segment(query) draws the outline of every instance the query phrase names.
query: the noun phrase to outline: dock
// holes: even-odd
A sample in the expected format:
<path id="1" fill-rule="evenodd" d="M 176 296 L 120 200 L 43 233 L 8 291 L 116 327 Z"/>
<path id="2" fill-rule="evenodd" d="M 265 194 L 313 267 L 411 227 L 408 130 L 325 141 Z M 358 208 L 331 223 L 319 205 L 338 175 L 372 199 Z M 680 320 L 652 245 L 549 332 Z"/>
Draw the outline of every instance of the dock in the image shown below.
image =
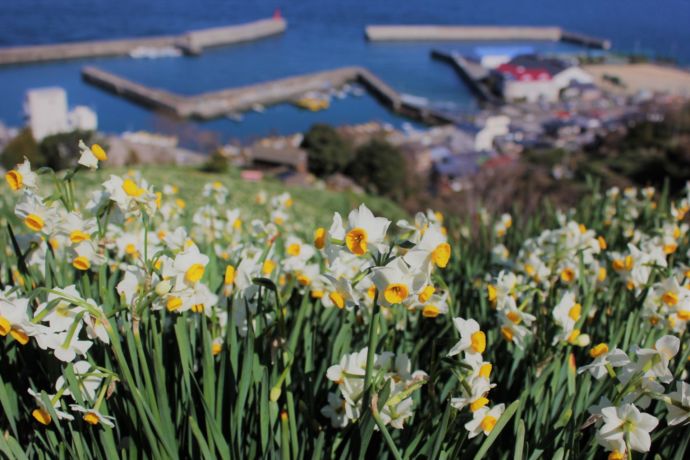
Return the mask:
<path id="1" fill-rule="evenodd" d="M 488 70 L 483 67 L 479 64 L 471 62 L 460 55 L 456 53 L 449 53 L 437 50 L 432 50 L 431 53 L 432 58 L 449 63 L 461 78 L 478 98 L 483 102 L 497 105 L 502 103 L 500 98 L 491 93 L 482 82 L 489 74 Z"/>
<path id="2" fill-rule="evenodd" d="M 256 40 L 282 33 L 286 30 L 287 24 L 283 18 L 270 18 L 243 24 L 190 31 L 179 35 L 174 35 L 104 40 L 83 41 L 79 42 L 43 45 L 20 46 L 0 48 L 0 65 L 24 64 L 50 61 L 126 55 L 139 48 L 176 48 L 189 55 L 200 54 L 205 48 L 229 45 Z"/>
<path id="3" fill-rule="evenodd" d="M 267 106 L 289 101 L 311 91 L 324 91 L 340 87 L 349 82 L 358 82 L 380 101 L 394 112 L 432 124 L 444 124 L 456 122 L 454 117 L 441 111 L 405 100 L 400 94 L 368 69 L 361 67 L 346 67 L 279 79 L 251 85 L 226 89 L 192 96 L 179 95 L 168 91 L 143 85 L 94 67 L 89 66 L 82 69 L 82 78 L 87 82 L 146 107 L 171 113 L 178 117 L 207 120 L 247 111 L 259 105 Z"/>
<path id="4" fill-rule="evenodd" d="M 429 25 L 371 25 L 366 27 L 365 34 L 367 40 L 375 42 L 386 41 L 561 41 L 573 43 L 592 48 L 609 49 L 612 43 L 608 40 L 594 37 L 574 32 L 566 31 L 560 27 L 552 26 L 451 26 Z"/>

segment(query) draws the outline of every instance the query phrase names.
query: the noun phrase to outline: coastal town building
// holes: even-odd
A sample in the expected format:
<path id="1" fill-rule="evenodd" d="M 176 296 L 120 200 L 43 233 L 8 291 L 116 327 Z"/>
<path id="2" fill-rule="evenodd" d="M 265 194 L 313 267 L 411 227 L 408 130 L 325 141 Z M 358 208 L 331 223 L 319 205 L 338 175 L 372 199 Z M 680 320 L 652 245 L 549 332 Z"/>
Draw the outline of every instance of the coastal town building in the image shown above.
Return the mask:
<path id="1" fill-rule="evenodd" d="M 64 89 L 56 87 L 47 87 L 49 88 L 32 89 L 26 93 L 25 102 L 25 112 L 28 124 L 35 139 L 39 141 L 48 136 L 68 131 L 69 127 L 67 99 L 66 93 Z"/>
<path id="2" fill-rule="evenodd" d="M 87 106 L 76 106 L 72 111 L 68 111 L 67 95 L 64 89 L 59 87 L 48 87 L 28 90 L 25 97 L 24 109 L 28 125 L 35 139 L 39 142 L 48 136 L 75 130 L 95 131 L 98 127 L 97 114 Z"/>
<path id="3" fill-rule="evenodd" d="M 536 55 L 521 55 L 515 57 L 508 62 L 498 65 L 496 69 L 501 81 L 500 90 L 505 100 L 512 101 L 536 102 L 541 101 L 553 102 L 559 100 L 562 91 L 572 85 L 589 85 L 593 84 L 593 78 L 579 67 L 561 59 L 544 57 Z"/>

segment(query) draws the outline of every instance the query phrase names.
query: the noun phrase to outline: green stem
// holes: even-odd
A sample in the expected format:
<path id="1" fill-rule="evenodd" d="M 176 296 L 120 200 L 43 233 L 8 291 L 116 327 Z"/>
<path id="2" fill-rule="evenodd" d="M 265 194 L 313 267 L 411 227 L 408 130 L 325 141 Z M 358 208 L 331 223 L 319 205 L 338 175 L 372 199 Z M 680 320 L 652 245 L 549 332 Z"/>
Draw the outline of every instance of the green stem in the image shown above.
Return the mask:
<path id="1" fill-rule="evenodd" d="M 376 394 L 372 397 L 370 406 L 371 412 L 375 422 L 382 434 L 391 452 L 396 460 L 402 460 L 402 457 L 397 448 L 391 436 L 381 418 L 378 409 L 378 395 Z"/>
<path id="2" fill-rule="evenodd" d="M 371 323 L 370 321 L 369 335 L 364 386 L 364 403 L 369 406 L 371 390 L 371 380 L 373 375 L 373 371 L 377 341 L 377 328 L 380 314 L 379 309 L 378 302 L 375 301 L 373 305 Z"/>

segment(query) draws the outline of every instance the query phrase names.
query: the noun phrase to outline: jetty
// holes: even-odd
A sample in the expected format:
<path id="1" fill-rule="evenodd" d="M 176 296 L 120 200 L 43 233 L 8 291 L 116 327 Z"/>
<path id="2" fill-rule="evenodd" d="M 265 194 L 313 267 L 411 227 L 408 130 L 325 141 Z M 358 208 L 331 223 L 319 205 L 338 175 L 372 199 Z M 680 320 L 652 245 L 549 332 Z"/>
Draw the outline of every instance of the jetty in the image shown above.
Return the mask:
<path id="1" fill-rule="evenodd" d="M 573 43 L 592 48 L 608 49 L 612 46 L 609 40 L 593 37 L 574 32 L 566 31 L 560 27 L 552 26 L 451 26 L 429 25 L 371 25 L 366 27 L 365 34 L 367 40 L 376 42 L 383 41 L 512 41 L 561 41 Z"/>
<path id="2" fill-rule="evenodd" d="M 228 45 L 257 40 L 282 33 L 286 30 L 287 23 L 281 16 L 243 24 L 189 31 L 179 35 L 156 36 L 148 37 L 85 41 L 69 43 L 8 47 L 0 48 L 0 65 L 22 64 L 51 61 L 99 57 L 128 55 L 137 49 L 150 48 L 176 48 L 188 55 L 197 55 L 207 48 Z"/>
<path id="3" fill-rule="evenodd" d="M 452 123 L 456 121 L 452 115 L 414 102 L 400 94 L 369 70 L 362 67 L 346 67 L 274 80 L 251 85 L 232 88 L 190 96 L 176 94 L 168 91 L 143 85 L 94 67 L 89 66 L 82 69 L 82 78 L 87 82 L 139 104 L 155 110 L 161 110 L 182 118 L 190 118 L 207 120 L 247 111 L 257 106 L 267 106 L 293 100 L 308 92 L 317 91 L 325 91 L 343 86 L 349 82 L 358 82 L 375 97 L 394 112 L 432 124 L 441 124 Z"/>
<path id="4" fill-rule="evenodd" d="M 450 53 L 432 49 L 431 54 L 432 58 L 445 62 L 451 65 L 456 72 L 478 98 L 483 102 L 498 105 L 502 103 L 501 99 L 489 91 L 483 82 L 489 75 L 489 71 L 479 64 L 469 61 L 457 53 Z"/>

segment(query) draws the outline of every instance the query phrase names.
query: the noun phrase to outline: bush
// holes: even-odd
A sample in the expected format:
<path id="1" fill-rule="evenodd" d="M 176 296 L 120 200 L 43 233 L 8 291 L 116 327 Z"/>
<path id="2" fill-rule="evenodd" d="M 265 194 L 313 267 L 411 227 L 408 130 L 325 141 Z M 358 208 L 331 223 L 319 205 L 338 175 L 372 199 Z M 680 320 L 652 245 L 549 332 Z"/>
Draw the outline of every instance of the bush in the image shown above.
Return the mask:
<path id="1" fill-rule="evenodd" d="M 399 200 L 403 197 L 405 189 L 406 168 L 404 156 L 397 148 L 384 140 L 375 139 L 358 148 L 354 159 L 348 168 L 348 174 L 368 191 Z"/>
<path id="2" fill-rule="evenodd" d="M 314 124 L 305 135 L 304 139 L 301 146 L 308 152 L 309 171 L 318 176 L 325 176 L 343 171 L 351 161 L 353 154 L 351 147 L 342 138 L 332 126 L 324 124 Z"/>
<path id="3" fill-rule="evenodd" d="M 220 150 L 216 149 L 209 157 L 207 161 L 200 169 L 204 172 L 223 173 L 227 172 L 229 164 L 227 158 L 222 154 Z"/>
<path id="4" fill-rule="evenodd" d="M 8 170 L 14 168 L 18 163 L 22 163 L 25 157 L 30 161 L 33 167 L 40 167 L 45 166 L 46 162 L 45 158 L 39 148 L 29 128 L 23 130 L 7 145 L 2 153 L 1 163 L 4 168 Z"/>

